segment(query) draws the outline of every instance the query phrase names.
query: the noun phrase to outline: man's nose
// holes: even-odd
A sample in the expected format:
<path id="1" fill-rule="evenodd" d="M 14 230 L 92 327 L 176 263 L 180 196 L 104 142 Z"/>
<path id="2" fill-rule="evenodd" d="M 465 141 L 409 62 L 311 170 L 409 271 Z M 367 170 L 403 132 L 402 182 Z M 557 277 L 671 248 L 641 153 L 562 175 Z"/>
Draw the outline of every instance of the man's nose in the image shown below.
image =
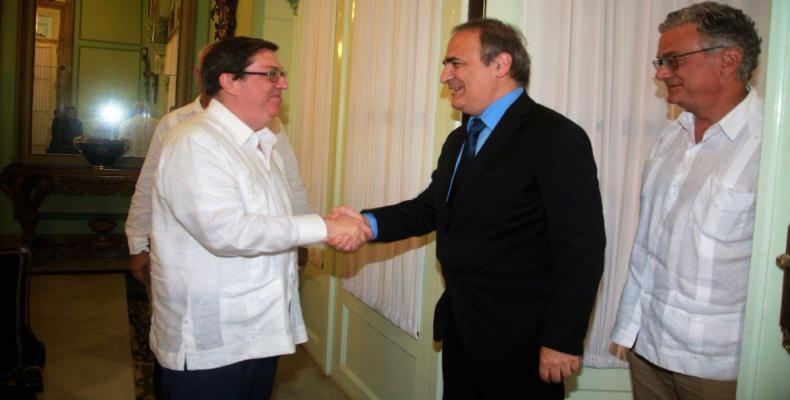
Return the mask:
<path id="1" fill-rule="evenodd" d="M 654 77 L 658 80 L 665 80 L 672 76 L 672 72 L 671 69 L 664 65 L 660 65 L 658 69 L 657 68 Z"/>
<path id="2" fill-rule="evenodd" d="M 443 68 L 440 78 L 440 82 L 444 84 L 451 79 L 453 74 L 452 73 L 451 66 L 447 65 L 446 64 Z"/>

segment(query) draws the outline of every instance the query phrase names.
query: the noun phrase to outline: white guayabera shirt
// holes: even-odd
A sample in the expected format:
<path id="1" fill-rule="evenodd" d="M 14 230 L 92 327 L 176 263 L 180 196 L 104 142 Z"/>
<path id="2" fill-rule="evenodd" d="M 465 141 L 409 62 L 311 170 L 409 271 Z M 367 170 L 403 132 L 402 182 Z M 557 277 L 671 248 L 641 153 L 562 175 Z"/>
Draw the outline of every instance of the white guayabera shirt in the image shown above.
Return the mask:
<path id="1" fill-rule="evenodd" d="M 154 174 L 158 166 L 163 140 L 171 129 L 203 110 L 198 96 L 193 102 L 171 112 L 165 115 L 159 122 L 150 141 L 146 157 L 136 184 L 135 192 L 132 198 L 125 226 L 125 232 L 127 237 L 130 254 L 138 254 L 143 251 L 149 251 L 149 237 L 151 229 L 151 196 Z M 293 210 L 295 215 L 308 214 L 312 212 L 307 197 L 307 192 L 299 173 L 298 162 L 284 130 L 276 134 L 278 139 L 275 149 L 282 159 L 284 167 L 284 172 L 289 185 Z"/>
<path id="2" fill-rule="evenodd" d="M 635 344 L 634 351 L 656 365 L 676 372 L 709 379 L 736 380 L 755 214 L 755 205 L 762 123 L 763 105 L 755 91 L 750 88 L 747 97 L 717 123 L 708 129 L 699 143 L 694 144 L 694 116 L 686 111 L 662 133 L 653 147 L 644 168 L 639 223 L 630 260 L 629 275 L 621 297 L 617 319 L 611 337 L 614 342 L 627 347 Z"/>
<path id="3" fill-rule="evenodd" d="M 296 246 L 320 242 L 325 239 L 327 232 L 322 218 L 316 214 L 294 216 L 281 157 L 271 150 L 278 138 L 266 128 L 255 133 L 219 102 L 213 99 L 206 110 L 176 127 L 165 139 L 159 164 L 154 177 L 151 242 L 153 311 L 150 341 L 151 347 L 161 366 L 173 370 L 214 368 L 249 359 L 292 353 L 296 345 L 307 340 L 299 302 Z"/>

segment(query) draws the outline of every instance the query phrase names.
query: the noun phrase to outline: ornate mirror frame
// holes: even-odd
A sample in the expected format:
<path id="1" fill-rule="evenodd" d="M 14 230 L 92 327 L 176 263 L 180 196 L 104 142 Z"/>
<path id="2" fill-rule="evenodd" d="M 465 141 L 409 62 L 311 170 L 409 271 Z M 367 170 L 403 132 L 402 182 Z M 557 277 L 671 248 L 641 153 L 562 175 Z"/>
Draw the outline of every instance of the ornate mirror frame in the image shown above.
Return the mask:
<path id="1" fill-rule="evenodd" d="M 15 91 L 16 95 L 15 103 L 16 117 L 14 125 L 15 154 L 13 161 L 26 164 L 61 165 L 87 165 L 82 156 L 64 155 L 47 155 L 31 154 L 32 105 L 33 95 L 35 37 L 36 0 L 17 0 L 18 5 L 17 56 L 16 68 L 17 76 Z M 196 0 L 181 0 L 180 26 L 176 92 L 176 104 L 180 106 L 192 101 L 194 58 Z M 116 165 L 120 167 L 139 167 L 142 163 L 143 157 L 123 157 Z"/>

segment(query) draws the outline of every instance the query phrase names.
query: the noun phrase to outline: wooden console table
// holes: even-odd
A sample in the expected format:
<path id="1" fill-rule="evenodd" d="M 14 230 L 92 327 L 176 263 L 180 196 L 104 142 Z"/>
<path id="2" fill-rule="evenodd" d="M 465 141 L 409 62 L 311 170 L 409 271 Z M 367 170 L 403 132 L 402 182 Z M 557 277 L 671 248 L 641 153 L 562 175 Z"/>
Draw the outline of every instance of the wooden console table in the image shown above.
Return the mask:
<path id="1" fill-rule="evenodd" d="M 133 194 L 137 178 L 139 174 L 139 168 L 105 168 L 101 169 L 89 166 L 55 166 L 31 164 L 13 163 L 4 168 L 0 176 L 0 187 L 12 200 L 14 207 L 14 217 L 22 228 L 22 242 L 28 246 L 33 246 L 33 237 L 40 218 L 39 207 L 45 198 L 52 193 L 71 195 L 129 196 Z"/>

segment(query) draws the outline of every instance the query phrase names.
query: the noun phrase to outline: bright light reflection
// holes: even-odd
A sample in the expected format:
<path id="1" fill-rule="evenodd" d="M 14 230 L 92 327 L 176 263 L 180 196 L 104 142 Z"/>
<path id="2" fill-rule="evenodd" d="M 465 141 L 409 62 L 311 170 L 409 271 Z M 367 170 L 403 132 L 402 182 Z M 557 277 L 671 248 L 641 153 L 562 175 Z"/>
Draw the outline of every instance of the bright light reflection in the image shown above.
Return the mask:
<path id="1" fill-rule="evenodd" d="M 121 107 L 113 103 L 102 106 L 99 113 L 102 120 L 106 123 L 110 124 L 114 124 L 118 123 L 122 120 L 124 113 Z"/>

